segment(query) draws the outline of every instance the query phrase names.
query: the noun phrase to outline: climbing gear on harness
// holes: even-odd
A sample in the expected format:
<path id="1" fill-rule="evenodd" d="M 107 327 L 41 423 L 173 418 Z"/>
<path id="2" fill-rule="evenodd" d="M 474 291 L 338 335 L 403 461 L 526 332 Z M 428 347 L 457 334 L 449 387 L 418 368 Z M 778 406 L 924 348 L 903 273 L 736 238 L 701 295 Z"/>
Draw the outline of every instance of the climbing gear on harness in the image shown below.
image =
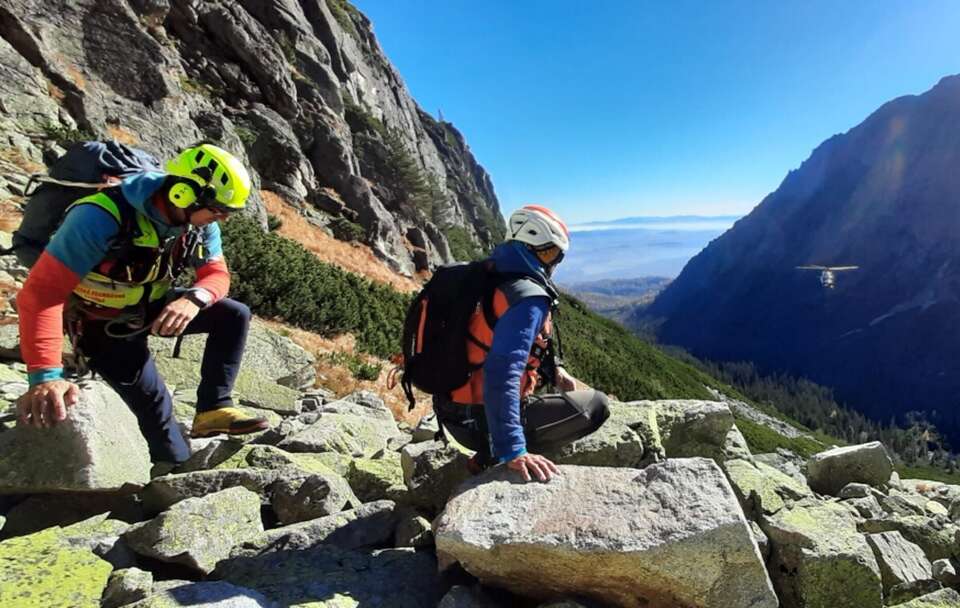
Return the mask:
<path id="1" fill-rule="evenodd" d="M 194 418 L 191 429 L 191 437 L 200 438 L 223 433 L 233 435 L 239 435 L 251 433 L 269 428 L 269 423 L 266 418 L 250 415 L 235 407 L 224 407 L 218 409 L 202 412 L 197 412 Z"/>

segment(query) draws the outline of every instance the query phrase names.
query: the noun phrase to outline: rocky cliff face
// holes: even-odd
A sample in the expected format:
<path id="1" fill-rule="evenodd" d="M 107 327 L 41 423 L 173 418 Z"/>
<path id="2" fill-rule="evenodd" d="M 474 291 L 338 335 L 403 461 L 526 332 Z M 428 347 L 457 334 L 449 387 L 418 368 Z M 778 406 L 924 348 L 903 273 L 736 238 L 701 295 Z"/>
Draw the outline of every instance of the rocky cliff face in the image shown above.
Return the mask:
<path id="1" fill-rule="evenodd" d="M 343 237 L 361 238 L 398 271 L 409 273 L 452 260 L 450 240 L 473 249 L 486 249 L 502 236 L 504 225 L 489 176 L 473 157 L 460 134 L 451 124 L 436 121 L 418 107 L 374 37 L 370 22 L 345 0 L 89 0 L 65 1 L 3 0 L 0 13 L 0 200 L 21 196 L 26 173 L 40 169 L 71 141 L 99 137 L 130 143 L 164 157 L 200 139 L 213 140 L 245 157 L 255 172 L 258 188 L 276 193 L 316 223 Z M 266 219 L 261 203 L 255 199 L 254 212 Z"/>
<path id="2" fill-rule="evenodd" d="M 826 141 L 748 216 L 694 258 L 645 313 L 662 322 L 658 332 L 663 341 L 687 347 L 701 357 L 729 360 L 752 360 L 767 371 L 786 370 L 835 388 L 838 397 L 879 419 L 910 410 L 926 410 L 940 427 L 960 438 L 960 412 L 956 407 L 960 384 L 960 240 L 960 78 L 953 75 L 923 95 L 903 97 L 887 103 L 854 129 Z M 802 264 L 859 265 L 861 269 L 839 275 L 835 291 L 821 288 L 815 274 L 794 269 Z"/>

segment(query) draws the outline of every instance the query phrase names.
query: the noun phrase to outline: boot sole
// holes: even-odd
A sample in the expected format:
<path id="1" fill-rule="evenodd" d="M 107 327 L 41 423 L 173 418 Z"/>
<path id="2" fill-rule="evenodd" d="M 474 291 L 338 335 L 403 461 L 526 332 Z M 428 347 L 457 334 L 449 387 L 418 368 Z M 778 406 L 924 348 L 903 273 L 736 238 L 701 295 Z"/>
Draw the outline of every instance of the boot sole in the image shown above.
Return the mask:
<path id="1" fill-rule="evenodd" d="M 242 435 L 257 432 L 269 428 L 269 422 L 265 420 L 260 420 L 231 427 L 228 429 L 212 429 L 200 432 L 195 432 L 191 431 L 191 438 L 204 438 L 219 434 L 236 435 Z"/>

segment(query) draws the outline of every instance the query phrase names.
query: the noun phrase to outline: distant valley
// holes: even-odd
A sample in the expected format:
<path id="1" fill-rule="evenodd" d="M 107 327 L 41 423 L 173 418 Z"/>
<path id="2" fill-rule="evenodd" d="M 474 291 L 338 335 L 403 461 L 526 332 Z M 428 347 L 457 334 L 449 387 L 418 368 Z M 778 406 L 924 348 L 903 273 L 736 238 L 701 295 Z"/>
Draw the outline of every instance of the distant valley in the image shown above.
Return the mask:
<path id="1" fill-rule="evenodd" d="M 676 277 L 689 260 L 734 224 L 739 216 L 670 216 L 666 217 L 634 217 L 578 224 L 571 227 L 571 246 L 566 259 L 559 267 L 555 279 L 562 284 L 571 284 L 609 280 L 634 279 L 644 277 Z"/>
<path id="2" fill-rule="evenodd" d="M 837 398 L 877 420 L 904 419 L 909 411 L 921 411 L 950 437 L 955 448 L 960 441 L 960 222 L 960 76 L 950 76 L 923 95 L 901 97 L 886 104 L 848 132 L 826 140 L 748 215 L 699 253 L 643 313 L 646 322 L 655 324 L 660 342 L 682 346 L 698 357 L 714 360 L 753 361 L 762 373 L 787 372 L 833 388 Z M 838 277 L 835 290 L 823 288 L 814 273 L 795 269 L 806 264 L 834 265 L 855 264 L 861 268 Z"/>
<path id="3" fill-rule="evenodd" d="M 577 283 L 561 283 L 561 288 L 587 305 L 591 310 L 626 326 L 628 319 L 635 317 L 642 308 L 646 306 L 670 283 L 671 279 L 666 277 L 640 277 L 629 279 L 608 279 Z"/>

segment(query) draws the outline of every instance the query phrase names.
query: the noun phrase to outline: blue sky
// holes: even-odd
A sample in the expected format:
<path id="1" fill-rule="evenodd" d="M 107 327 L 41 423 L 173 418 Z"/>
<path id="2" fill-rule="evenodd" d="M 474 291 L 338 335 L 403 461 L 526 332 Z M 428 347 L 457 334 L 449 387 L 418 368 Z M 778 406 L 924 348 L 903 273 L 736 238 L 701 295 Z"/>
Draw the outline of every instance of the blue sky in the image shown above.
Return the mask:
<path id="1" fill-rule="evenodd" d="M 747 213 L 823 140 L 856 125 L 883 103 L 901 95 L 922 93 L 947 74 L 960 73 L 960 2 L 954 0 L 805 2 L 547 0 L 358 0 L 353 3 L 371 19 L 378 39 L 421 106 L 436 117 L 438 109 L 463 132 L 477 159 L 491 173 L 504 213 L 530 201 L 552 206 L 571 223 L 644 215 Z"/>

